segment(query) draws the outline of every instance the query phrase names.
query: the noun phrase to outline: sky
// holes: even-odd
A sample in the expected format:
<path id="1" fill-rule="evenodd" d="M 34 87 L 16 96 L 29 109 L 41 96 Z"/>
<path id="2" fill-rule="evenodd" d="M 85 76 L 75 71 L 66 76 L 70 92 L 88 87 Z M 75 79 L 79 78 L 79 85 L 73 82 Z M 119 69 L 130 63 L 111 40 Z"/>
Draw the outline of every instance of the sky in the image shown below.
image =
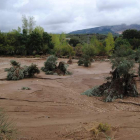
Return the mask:
<path id="1" fill-rule="evenodd" d="M 51 33 L 62 33 L 60 32 L 68 33 L 72 31 L 84 29 L 97 27 L 102 26 L 111 25 L 128 24 L 126 25 L 135 24 L 140 24 L 140 0 L 0 0 L 0 30 L 3 32 L 7 32 L 22 26 L 22 15 L 29 17 L 33 16 L 34 17 L 36 22 L 36 26 L 40 26 L 43 27 L 46 32 Z"/>

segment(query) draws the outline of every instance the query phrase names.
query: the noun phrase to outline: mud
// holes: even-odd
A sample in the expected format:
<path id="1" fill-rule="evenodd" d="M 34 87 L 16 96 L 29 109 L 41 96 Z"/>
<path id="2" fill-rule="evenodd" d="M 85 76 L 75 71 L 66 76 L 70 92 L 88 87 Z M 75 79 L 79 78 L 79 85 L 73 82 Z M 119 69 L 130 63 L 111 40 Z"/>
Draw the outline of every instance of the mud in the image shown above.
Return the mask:
<path id="1" fill-rule="evenodd" d="M 100 98 L 96 97 L 89 97 L 79 94 L 94 86 L 99 85 L 105 82 L 105 77 L 107 77 L 111 70 L 111 66 L 109 62 L 99 62 L 99 61 L 92 63 L 91 67 L 87 68 L 77 65 L 77 60 L 73 60 L 73 63 L 69 66 L 68 70 L 74 74 L 67 76 L 46 75 L 42 72 L 34 78 L 20 80 L 18 81 L 9 81 L 5 80 L 7 74 L 3 69 L 10 67 L 9 61 L 13 59 L 19 61 L 23 65 L 29 65 L 33 63 L 37 64 L 41 69 L 46 59 L 32 58 L 13 58 L 9 57 L 3 58 L 3 56 L 0 60 L 0 107 L 4 109 L 7 115 L 15 122 L 19 132 L 18 137 L 19 140 L 92 140 L 96 137 L 89 131 L 94 125 L 96 123 L 107 123 L 112 126 L 113 130 L 110 136 L 112 139 L 119 140 L 140 140 L 140 98 L 126 98 L 122 100 L 118 99 L 111 103 L 102 102 Z M 28 87 L 32 90 L 21 90 L 22 87 Z M 137 83 L 138 91 L 140 91 L 139 80 L 137 79 Z M 108 138 L 100 136 L 98 138 L 102 140 L 106 140 Z M 67 63 L 68 59 L 59 59 L 59 61 L 63 60 Z"/>

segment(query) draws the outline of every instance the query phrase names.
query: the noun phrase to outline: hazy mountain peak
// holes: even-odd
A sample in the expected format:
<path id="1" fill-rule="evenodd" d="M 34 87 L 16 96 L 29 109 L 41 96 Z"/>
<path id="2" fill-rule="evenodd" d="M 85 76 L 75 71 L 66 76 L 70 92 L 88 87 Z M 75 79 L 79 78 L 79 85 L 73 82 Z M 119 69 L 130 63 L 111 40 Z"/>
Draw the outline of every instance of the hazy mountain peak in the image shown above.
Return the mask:
<path id="1" fill-rule="evenodd" d="M 136 24 L 126 25 L 127 24 L 123 24 L 119 25 L 107 26 L 103 26 L 87 29 L 79 30 L 68 33 L 71 34 L 90 34 L 95 33 L 104 34 L 108 34 L 110 32 L 114 34 L 122 34 L 123 31 L 129 29 L 133 29 L 140 30 L 140 25 Z"/>

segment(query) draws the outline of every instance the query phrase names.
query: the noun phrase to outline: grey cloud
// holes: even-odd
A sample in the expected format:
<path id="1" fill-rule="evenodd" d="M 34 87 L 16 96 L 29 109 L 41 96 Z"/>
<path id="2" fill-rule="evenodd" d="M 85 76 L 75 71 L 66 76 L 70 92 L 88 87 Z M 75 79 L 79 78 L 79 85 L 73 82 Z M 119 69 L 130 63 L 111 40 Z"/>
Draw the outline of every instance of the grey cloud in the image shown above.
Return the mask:
<path id="1" fill-rule="evenodd" d="M 104 0 L 100 1 L 97 1 L 97 8 L 99 11 L 108 10 L 106 11 L 117 10 L 122 8 L 125 9 L 123 8 L 128 8 L 135 7 L 138 3 L 138 1 L 136 0 L 132 1 L 134 0 L 122 0 L 124 1 L 120 0 L 115 1 L 111 0 Z"/>
<path id="2" fill-rule="evenodd" d="M 113 25 L 125 23 L 126 24 L 131 24 L 133 23 L 140 24 L 140 1 L 138 0 L 103 0 L 82 0 L 78 1 L 72 0 L 58 0 L 60 1 L 54 0 L 9 0 L 0 0 L 0 30 L 4 31 L 8 31 L 18 27 L 18 26 L 22 27 L 22 23 L 21 21 L 22 15 L 30 16 L 34 16 L 36 21 L 36 26 L 41 26 L 48 32 L 60 33 L 61 32 L 69 32 L 75 30 L 83 29 L 85 28 L 89 28 L 106 25 Z"/>
<path id="3" fill-rule="evenodd" d="M 5 9 L 8 2 L 8 0 L 1 0 L 0 3 L 0 10 Z"/>

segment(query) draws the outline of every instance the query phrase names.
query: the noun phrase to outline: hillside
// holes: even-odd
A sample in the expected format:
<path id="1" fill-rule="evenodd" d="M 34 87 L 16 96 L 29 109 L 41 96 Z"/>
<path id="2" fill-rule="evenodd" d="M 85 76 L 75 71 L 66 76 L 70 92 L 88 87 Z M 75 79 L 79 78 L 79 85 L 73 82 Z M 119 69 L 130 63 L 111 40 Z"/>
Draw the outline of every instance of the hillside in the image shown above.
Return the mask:
<path id="1" fill-rule="evenodd" d="M 79 30 L 68 33 L 71 34 L 90 34 L 95 33 L 104 34 L 108 34 L 110 32 L 113 34 L 120 34 L 125 30 L 129 29 L 133 29 L 140 30 L 140 25 L 136 24 L 126 25 L 127 24 L 122 24 L 120 25 L 108 26 L 104 26 L 98 27 L 87 29 Z"/>

